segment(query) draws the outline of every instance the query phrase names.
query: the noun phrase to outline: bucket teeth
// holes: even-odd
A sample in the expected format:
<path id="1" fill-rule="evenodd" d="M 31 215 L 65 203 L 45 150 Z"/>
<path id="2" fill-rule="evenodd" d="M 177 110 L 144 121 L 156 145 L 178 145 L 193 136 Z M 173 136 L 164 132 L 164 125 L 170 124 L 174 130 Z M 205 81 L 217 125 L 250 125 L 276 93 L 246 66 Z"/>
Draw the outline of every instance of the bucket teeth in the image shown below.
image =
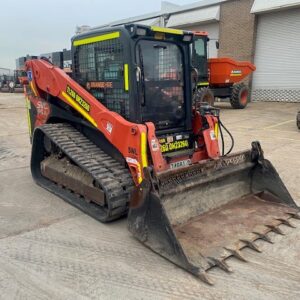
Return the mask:
<path id="1" fill-rule="evenodd" d="M 285 234 L 279 227 L 272 225 L 266 225 L 266 227 L 270 228 L 273 232 L 281 235 L 285 235 Z"/>
<path id="2" fill-rule="evenodd" d="M 270 238 L 270 237 L 266 235 L 268 234 L 264 234 L 257 232 L 252 232 L 255 234 L 261 239 L 272 244 L 273 244 L 273 242 Z"/>
<path id="3" fill-rule="evenodd" d="M 240 241 L 246 244 L 246 246 L 258 252 L 262 252 L 260 248 L 256 245 L 255 244 L 253 241 L 249 240 L 241 239 Z"/>
<path id="4" fill-rule="evenodd" d="M 292 212 L 287 214 L 289 215 L 293 218 L 300 220 L 300 215 L 297 213 Z"/>
<path id="5" fill-rule="evenodd" d="M 197 274 L 200 279 L 204 282 L 210 285 L 214 285 L 214 281 L 209 277 L 205 271 L 199 271 L 198 274 Z"/>
<path id="6" fill-rule="evenodd" d="M 223 270 L 230 273 L 233 272 L 232 268 L 223 260 L 218 259 L 211 257 L 209 257 L 209 259 L 213 264 L 213 265 L 217 266 Z"/>
<path id="7" fill-rule="evenodd" d="M 296 226 L 292 224 L 289 220 L 281 218 L 278 218 L 277 220 L 283 223 L 283 224 L 292 228 L 296 228 Z"/>
<path id="8" fill-rule="evenodd" d="M 227 249 L 228 253 L 229 251 L 231 255 L 240 260 L 244 262 L 247 262 L 247 259 L 242 255 L 240 251 L 235 249 L 225 248 L 226 251 Z"/>

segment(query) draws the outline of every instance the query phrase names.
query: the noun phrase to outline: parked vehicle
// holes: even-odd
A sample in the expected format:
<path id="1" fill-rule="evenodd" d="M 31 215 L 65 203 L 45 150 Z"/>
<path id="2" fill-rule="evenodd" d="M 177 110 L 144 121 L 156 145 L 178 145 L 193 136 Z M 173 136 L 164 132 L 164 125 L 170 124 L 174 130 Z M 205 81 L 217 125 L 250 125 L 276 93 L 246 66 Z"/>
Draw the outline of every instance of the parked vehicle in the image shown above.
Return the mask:
<path id="1" fill-rule="evenodd" d="M 25 86 L 30 130 L 32 143 L 31 170 L 34 180 L 41 186 L 100 221 L 109 222 L 128 214 L 128 228 L 132 234 L 149 248 L 210 284 L 211 280 L 205 271 L 216 266 L 230 273 L 226 259 L 232 256 L 245 261 L 240 249 L 247 247 L 260 251 L 255 241 L 261 239 L 270 242 L 269 231 L 280 233 L 279 224 L 289 224 L 290 218 L 300 218 L 298 208 L 271 162 L 265 159 L 259 142 L 253 142 L 250 150 L 230 154 L 234 144 L 232 134 L 232 145 L 227 153 L 219 148 L 219 141 L 224 145 L 222 130 L 228 131 L 220 119 L 219 109 L 203 103 L 196 108 L 192 104 L 191 56 L 190 47 L 194 36 L 192 32 L 175 29 L 129 24 L 125 26 L 110 27 L 83 33 L 72 38 L 72 78 L 48 60 L 38 59 L 26 61 L 26 69 L 30 84 Z"/>
<path id="2" fill-rule="evenodd" d="M 214 58 L 208 59 L 207 46 L 209 38 L 207 32 L 195 32 L 195 38 L 192 47 L 192 62 L 195 70 L 194 79 L 195 83 L 194 94 L 194 102 L 197 107 L 197 103 L 206 102 L 213 106 L 216 97 L 223 100 L 229 99 L 231 106 L 236 109 L 241 109 L 245 108 L 250 100 L 250 95 L 249 88 L 243 81 L 246 77 L 252 73 L 256 68 L 251 62 L 242 62 L 236 61 L 230 58 Z"/>

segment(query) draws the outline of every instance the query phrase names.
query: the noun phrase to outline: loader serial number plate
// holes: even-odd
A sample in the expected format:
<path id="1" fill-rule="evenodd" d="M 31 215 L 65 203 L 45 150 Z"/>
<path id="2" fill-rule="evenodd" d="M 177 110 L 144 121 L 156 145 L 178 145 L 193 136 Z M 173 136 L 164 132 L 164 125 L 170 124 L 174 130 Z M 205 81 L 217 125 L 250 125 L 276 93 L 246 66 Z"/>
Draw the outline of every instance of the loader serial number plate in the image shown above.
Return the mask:
<path id="1" fill-rule="evenodd" d="M 191 164 L 191 160 L 189 159 L 185 160 L 184 160 L 176 162 L 170 164 L 170 169 L 173 169 L 187 166 Z"/>

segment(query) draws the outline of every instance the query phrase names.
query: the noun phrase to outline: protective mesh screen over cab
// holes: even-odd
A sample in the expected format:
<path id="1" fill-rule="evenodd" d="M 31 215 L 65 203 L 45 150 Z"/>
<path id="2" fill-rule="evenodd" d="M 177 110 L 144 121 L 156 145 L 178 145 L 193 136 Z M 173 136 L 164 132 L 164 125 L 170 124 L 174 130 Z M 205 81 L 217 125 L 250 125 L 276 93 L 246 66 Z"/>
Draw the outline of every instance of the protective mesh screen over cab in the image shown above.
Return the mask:
<path id="1" fill-rule="evenodd" d="M 127 119 L 129 119 L 129 96 L 128 91 L 125 90 L 124 79 L 124 55 L 123 46 L 119 38 L 117 38 L 78 46 L 75 48 L 74 59 L 74 79 L 87 89 L 95 97 L 104 105 L 109 109 L 120 114 Z"/>

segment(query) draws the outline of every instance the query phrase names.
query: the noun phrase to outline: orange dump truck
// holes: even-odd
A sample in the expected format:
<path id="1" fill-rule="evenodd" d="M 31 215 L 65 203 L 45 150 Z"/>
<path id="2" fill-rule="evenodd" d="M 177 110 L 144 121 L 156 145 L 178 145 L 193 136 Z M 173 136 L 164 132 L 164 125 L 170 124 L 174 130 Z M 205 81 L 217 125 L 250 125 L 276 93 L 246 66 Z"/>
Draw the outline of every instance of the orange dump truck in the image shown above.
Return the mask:
<path id="1" fill-rule="evenodd" d="M 215 98 L 224 99 L 230 99 L 231 106 L 234 108 L 241 109 L 245 108 L 250 100 L 248 86 L 242 82 L 245 78 L 253 72 L 257 68 L 251 63 L 242 61 L 238 62 L 230 58 L 214 58 L 208 59 L 207 47 L 207 43 L 209 40 L 207 32 L 195 32 L 195 39 L 192 45 L 192 61 L 195 73 L 194 79 L 195 85 L 195 102 L 207 102 L 210 104 L 214 104 Z"/>

